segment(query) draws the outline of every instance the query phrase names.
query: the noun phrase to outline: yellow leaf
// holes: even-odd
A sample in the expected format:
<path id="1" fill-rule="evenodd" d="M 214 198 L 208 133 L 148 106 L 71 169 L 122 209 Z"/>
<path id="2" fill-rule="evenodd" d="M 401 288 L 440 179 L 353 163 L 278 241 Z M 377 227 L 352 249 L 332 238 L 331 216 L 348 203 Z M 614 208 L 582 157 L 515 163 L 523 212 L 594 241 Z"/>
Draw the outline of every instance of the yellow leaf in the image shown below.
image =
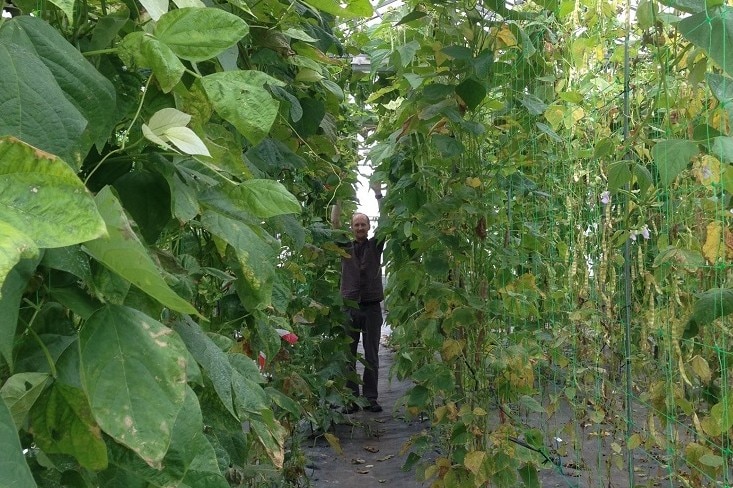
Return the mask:
<path id="1" fill-rule="evenodd" d="M 471 451 L 465 455 L 464 460 L 464 466 L 476 476 L 478 474 L 486 455 L 485 451 Z"/>
<path id="2" fill-rule="evenodd" d="M 343 455 L 343 450 L 340 444 L 340 440 L 334 435 L 330 433 L 325 433 L 324 436 L 332 449 L 339 455 Z"/>
<path id="3" fill-rule="evenodd" d="M 505 23 L 497 33 L 496 37 L 498 42 L 497 43 L 497 47 L 500 48 L 516 46 L 517 45 L 517 41 L 514 35 Z"/>
<path id="4" fill-rule="evenodd" d="M 441 350 L 441 356 L 443 360 L 447 362 L 461 354 L 462 350 L 462 343 L 454 339 L 448 339 L 443 342 Z"/>
<path id="5" fill-rule="evenodd" d="M 627 449 L 632 450 L 640 446 L 642 442 L 641 436 L 637 433 L 629 437 L 627 441 Z"/>
<path id="6" fill-rule="evenodd" d="M 721 174 L 721 170 L 720 161 L 712 155 L 705 155 L 694 160 L 693 165 L 692 173 L 701 184 L 709 187 L 720 182 Z"/>
<path id="7" fill-rule="evenodd" d="M 709 383 L 712 375 L 708 363 L 705 359 L 698 355 L 691 358 L 690 365 L 693 371 L 698 377 L 701 381 L 705 383 Z"/>
<path id="8" fill-rule="evenodd" d="M 562 122 L 565 112 L 561 106 L 557 105 L 550 105 L 546 110 L 544 115 L 546 119 L 550 124 L 553 130 L 557 130 Z"/>
<path id="9" fill-rule="evenodd" d="M 721 239 L 722 231 L 722 224 L 719 222 L 712 222 L 707 225 L 706 238 L 705 244 L 703 245 L 702 249 L 704 257 L 712 264 L 715 264 L 717 261 L 725 256 L 725 251 L 722 245 Z"/>
<path id="10" fill-rule="evenodd" d="M 467 177 L 465 181 L 465 184 L 473 188 L 477 188 L 481 186 L 481 181 L 479 178 L 473 177 Z"/>

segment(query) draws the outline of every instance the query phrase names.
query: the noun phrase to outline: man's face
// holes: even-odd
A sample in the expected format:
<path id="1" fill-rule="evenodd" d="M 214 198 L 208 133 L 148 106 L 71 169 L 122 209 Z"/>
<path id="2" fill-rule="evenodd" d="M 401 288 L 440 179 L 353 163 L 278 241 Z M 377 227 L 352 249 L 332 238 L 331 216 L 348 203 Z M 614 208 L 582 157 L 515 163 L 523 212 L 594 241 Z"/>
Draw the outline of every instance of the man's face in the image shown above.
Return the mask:
<path id="1" fill-rule="evenodd" d="M 352 231 L 354 235 L 355 240 L 361 242 L 368 238 L 368 232 L 370 228 L 369 220 L 367 216 L 363 214 L 356 214 L 352 219 Z"/>

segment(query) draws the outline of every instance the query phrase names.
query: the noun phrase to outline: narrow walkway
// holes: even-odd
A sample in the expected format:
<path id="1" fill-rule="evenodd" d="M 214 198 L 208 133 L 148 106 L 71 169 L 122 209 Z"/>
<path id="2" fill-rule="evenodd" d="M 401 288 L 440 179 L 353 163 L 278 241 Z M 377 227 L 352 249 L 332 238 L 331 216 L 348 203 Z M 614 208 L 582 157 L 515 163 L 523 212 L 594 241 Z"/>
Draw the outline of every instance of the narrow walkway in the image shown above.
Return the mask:
<path id="1" fill-rule="evenodd" d="M 389 328 L 383 327 L 383 338 L 380 350 L 379 401 L 385 410 L 381 414 L 362 411 L 347 416 L 348 423 L 337 425 L 331 433 L 338 437 L 343 451 L 340 455 L 330 447 L 325 438 L 319 437 L 306 447 L 306 453 L 309 459 L 309 466 L 306 471 L 314 488 L 341 486 L 345 487 L 374 488 L 388 486 L 398 486 L 402 488 L 413 488 L 429 486 L 429 483 L 418 483 L 414 471 L 404 472 L 402 468 L 409 452 L 402 452 L 405 444 L 412 436 L 429 427 L 429 421 L 421 422 L 416 419 L 406 420 L 403 408 L 397 404 L 411 385 L 408 381 L 388 381 L 389 371 L 393 362 L 393 352 L 384 345 L 384 338 L 390 332 Z M 362 365 L 357 365 L 360 372 Z"/>

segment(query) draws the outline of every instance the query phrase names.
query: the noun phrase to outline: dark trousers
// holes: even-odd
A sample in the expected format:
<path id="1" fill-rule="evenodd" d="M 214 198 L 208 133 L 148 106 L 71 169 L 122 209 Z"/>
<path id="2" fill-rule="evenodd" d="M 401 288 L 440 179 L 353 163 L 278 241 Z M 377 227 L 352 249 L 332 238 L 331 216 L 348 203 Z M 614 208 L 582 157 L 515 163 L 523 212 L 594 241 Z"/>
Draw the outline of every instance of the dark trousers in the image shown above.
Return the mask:
<path id="1" fill-rule="evenodd" d="M 347 325 L 347 332 L 351 338 L 351 353 L 353 358 L 349 366 L 349 376 L 353 377 L 356 373 L 356 356 L 360 335 L 363 336 L 362 346 L 364 350 L 365 366 L 363 376 L 363 396 L 370 401 L 376 401 L 378 397 L 378 380 L 379 358 L 378 353 L 381 334 L 381 328 L 383 320 L 380 302 L 375 302 L 364 304 L 359 304 L 359 309 L 347 309 L 350 321 Z M 350 379 L 346 384 L 353 392 L 355 396 L 359 396 L 359 385 Z"/>

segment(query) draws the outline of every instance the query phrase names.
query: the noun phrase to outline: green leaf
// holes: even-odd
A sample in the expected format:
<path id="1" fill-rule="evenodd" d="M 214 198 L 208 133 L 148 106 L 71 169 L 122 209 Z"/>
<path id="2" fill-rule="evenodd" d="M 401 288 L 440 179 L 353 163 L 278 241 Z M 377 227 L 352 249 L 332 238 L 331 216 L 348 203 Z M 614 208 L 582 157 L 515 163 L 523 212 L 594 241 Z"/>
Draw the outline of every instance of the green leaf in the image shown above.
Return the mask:
<path id="1" fill-rule="evenodd" d="M 544 113 L 547 108 L 547 104 L 537 97 L 531 94 L 523 94 L 520 102 L 528 111 L 532 115 L 540 115 Z"/>
<path id="2" fill-rule="evenodd" d="M 710 8 L 716 5 L 721 5 L 724 0 L 658 0 L 660 4 L 688 13 L 695 13 L 704 11 L 706 7 Z"/>
<path id="3" fill-rule="evenodd" d="M 654 25 L 654 21 L 658 12 L 656 3 L 649 0 L 640 0 L 636 12 L 636 16 L 639 28 L 645 30 L 650 28 Z"/>
<path id="4" fill-rule="evenodd" d="M 518 473 L 524 484 L 525 488 L 539 488 L 542 486 L 539 480 L 537 470 L 535 466 L 529 463 L 527 463 L 518 469 Z"/>
<path id="5" fill-rule="evenodd" d="M 198 324 L 186 316 L 183 320 L 178 320 L 173 324 L 173 328 L 180 336 L 196 362 L 200 364 L 208 378 L 210 379 L 219 398 L 227 410 L 231 413 L 234 418 L 238 418 L 233 405 L 232 382 L 232 368 L 225 352 L 221 350 L 214 341 L 205 334 Z"/>
<path id="6" fill-rule="evenodd" d="M 723 288 L 713 288 L 699 294 L 695 303 L 693 313 L 690 320 L 695 322 L 699 325 L 704 325 L 712 322 L 733 312 L 733 289 Z"/>
<path id="7" fill-rule="evenodd" d="M 186 390 L 186 349 L 180 338 L 169 328 L 136 310 L 121 306 L 109 305 L 93 313 L 80 332 L 81 370 L 82 385 L 87 394 L 93 415 L 104 432 L 134 451 L 150 466 L 158 469 L 169 447 L 174 423 L 182 406 Z"/>
<path id="8" fill-rule="evenodd" d="M 158 173 L 142 168 L 139 170 L 131 171 L 125 174 L 114 182 L 114 187 L 125 210 L 139 227 L 140 232 L 147 243 L 154 244 L 171 219 L 171 197 L 169 187 L 164 178 Z"/>
<path id="9" fill-rule="evenodd" d="M 45 373 L 30 372 L 16 374 L 10 377 L 0 389 L 0 395 L 8 407 L 18 430 L 23 428 L 25 420 L 31 408 L 43 391 L 51 375 Z"/>
<path id="10" fill-rule="evenodd" d="M 51 73 L 35 54 L 13 43 L 0 42 L 0 66 L 4 66 L 0 73 L 0 105 L 3 109 L 3 115 L 0 119 L 0 136 L 14 136 L 34 146 L 73 162 L 74 149 L 84 132 L 87 122 L 77 108 L 66 99 Z"/>
<path id="11" fill-rule="evenodd" d="M 236 257 L 238 280 L 234 283 L 244 306 L 249 309 L 263 308 L 270 304 L 275 271 L 274 264 L 276 249 L 257 235 L 250 226 L 217 213 L 210 211 L 205 211 L 201 217 L 201 225 L 207 230 L 229 244 L 232 248 Z"/>
<path id="12" fill-rule="evenodd" d="M 62 247 L 90 240 L 104 234 L 105 227 L 91 196 L 82 182 L 68 165 L 54 156 L 36 149 L 11 137 L 0 139 L 0 161 L 4 161 L 0 168 L 0 220 L 17 228 L 34 240 L 39 247 Z"/>
<path id="13" fill-rule="evenodd" d="M 100 211 L 107 225 L 109 236 L 84 243 L 84 248 L 86 252 L 109 269 L 133 284 L 165 306 L 182 313 L 197 314 L 196 309 L 173 291 L 163 279 L 161 271 L 155 264 L 133 230 L 129 221 L 122 207 L 110 188 L 105 186 L 97 195 L 96 200 Z"/>
<path id="14" fill-rule="evenodd" d="M 190 387 L 186 387 L 185 398 L 174 424 L 170 447 L 163 461 L 162 469 L 155 469 L 143 463 L 141 459 L 133 456 L 131 452 L 117 443 L 110 443 L 110 468 L 100 473 L 101 486 L 145 488 L 151 486 L 164 487 L 198 488 L 196 487 L 227 488 L 229 485 L 220 471 L 215 451 L 205 434 L 200 406 L 196 395 Z M 135 474 L 131 479 L 130 474 Z"/>
<path id="15" fill-rule="evenodd" d="M 255 216 L 261 218 L 270 218 L 278 215 L 293 214 L 299 214 L 302 210 L 299 201 L 279 182 L 274 180 L 262 179 L 253 179 L 245 181 L 238 185 L 229 189 L 226 193 L 244 208 L 243 209 Z"/>
<path id="16" fill-rule="evenodd" d="M 484 99 L 487 93 L 484 85 L 475 80 L 469 78 L 458 85 L 455 89 L 456 93 L 464 102 L 470 110 L 475 110 Z"/>
<path id="17" fill-rule="evenodd" d="M 643 194 L 644 194 L 652 187 L 653 183 L 653 177 L 651 173 L 648 168 L 639 163 L 634 163 L 632 170 L 636 183 Z"/>
<path id="18" fill-rule="evenodd" d="M 43 451 L 50 454 L 67 454 L 76 458 L 81 466 L 91 470 L 101 470 L 107 468 L 107 448 L 98 425 L 94 420 L 87 399 L 82 390 L 56 382 L 34 407 L 31 412 L 31 425 L 34 435 L 34 440 Z"/>
<path id="19" fill-rule="evenodd" d="M 6 281 L 14 268 L 24 257 L 31 258 L 38 255 L 38 249 L 31 238 L 14 227 L 0 220 L 0 300 L 4 297 L 6 292 L 4 289 Z M 5 309 L 10 312 L 0 317 L 0 334 L 5 334 L 4 337 L 12 337 L 14 334 L 17 316 L 17 304 L 13 305 L 0 301 L 0 313 Z M 0 356 L 5 356 L 6 360 L 10 361 L 10 352 L 12 346 L 9 341 L 0 341 Z M 7 363 L 12 367 L 11 362 Z"/>
<path id="20" fill-rule="evenodd" d="M 338 17 L 345 18 L 371 17 L 374 13 L 373 8 L 369 0 L 346 0 L 339 2 L 335 2 L 332 0 L 309 0 L 305 2 L 322 11 Z"/>
<path id="21" fill-rule="evenodd" d="M 595 144 L 593 158 L 598 159 L 603 158 L 610 155 L 614 152 L 615 145 L 613 139 L 609 138 L 602 138 Z"/>
<path id="22" fill-rule="evenodd" d="M 664 186 L 669 186 L 674 180 L 679 173 L 687 167 L 693 157 L 698 154 L 699 150 L 695 143 L 685 140 L 664 140 L 655 144 L 651 151 L 652 157 L 658 169 L 661 182 Z"/>
<path id="23" fill-rule="evenodd" d="M 428 405 L 430 398 L 430 392 L 426 387 L 421 385 L 417 385 L 411 389 L 408 395 L 407 406 L 422 408 Z"/>
<path id="24" fill-rule="evenodd" d="M 411 41 L 406 44 L 397 47 L 396 50 L 400 57 L 400 62 L 402 67 L 408 66 L 415 58 L 416 53 L 418 52 L 421 47 L 420 43 L 416 41 Z"/>
<path id="25" fill-rule="evenodd" d="M 719 65 L 727 75 L 733 76 L 733 58 L 729 54 L 733 48 L 733 21 L 732 8 L 723 6 L 712 10 L 703 10 L 682 20 L 678 24 L 678 29 L 682 35 L 698 47 L 706 51 L 709 57 Z"/>
<path id="26" fill-rule="evenodd" d="M 166 93 L 170 92 L 178 83 L 185 71 L 185 67 L 180 60 L 170 48 L 149 34 L 140 31 L 136 31 L 126 35 L 118 47 L 120 57 L 129 65 L 140 68 L 151 68 L 162 90 Z"/>
<path id="27" fill-rule="evenodd" d="M 246 137 L 251 144 L 255 145 L 266 137 L 278 114 L 279 102 L 272 97 L 265 85 L 285 86 L 283 82 L 259 71 L 248 70 L 213 73 L 202 78 L 203 86 L 215 110 L 221 117 L 234 125 L 240 133 Z"/>
<path id="28" fill-rule="evenodd" d="M 10 412 L 4 401 L 0 398 L 0 450 L 3 454 L 0 458 L 0 486 L 7 487 L 12 487 L 35 488 L 37 485 L 27 464 L 24 456 L 17 431 Z"/>
<path id="29" fill-rule="evenodd" d="M 235 44 L 249 33 L 249 27 L 244 20 L 233 14 L 217 8 L 180 8 L 168 12 L 162 15 L 155 26 L 154 33 L 160 42 L 166 45 L 180 58 L 195 62 L 208 60 L 216 56 Z"/>
<path id="30" fill-rule="evenodd" d="M 708 72 L 706 75 L 707 82 L 714 96 L 720 101 L 722 106 L 727 110 L 729 119 L 733 119 L 733 78 L 728 77 L 717 73 Z"/>
<path id="31" fill-rule="evenodd" d="M 92 144 L 100 146 L 106 143 L 117 121 L 117 113 L 109 108 L 116 105 L 116 91 L 112 83 L 81 54 L 76 46 L 69 43 L 54 27 L 37 17 L 21 16 L 4 23 L 0 28 L 0 45 L 9 40 L 14 43 L 37 55 L 37 59 L 47 67 L 54 79 L 54 85 L 61 89 L 64 96 L 81 114 L 85 120 L 85 129 L 80 139 L 75 137 L 66 143 L 71 144 L 78 149 L 67 161 L 75 167 L 87 153 Z M 31 78 L 24 78 L 27 89 L 33 87 L 44 100 L 40 100 L 42 111 L 30 104 L 23 104 L 27 111 L 23 113 L 24 122 L 31 117 L 42 124 L 40 128 L 45 129 L 42 134 L 33 133 L 34 139 L 58 139 L 67 129 L 58 134 L 52 132 L 53 127 L 46 126 L 45 116 L 52 120 L 57 116 L 61 117 L 60 122 L 70 128 L 75 124 L 73 116 L 69 121 L 58 110 L 66 102 L 56 98 L 51 91 L 57 89 L 32 76 Z M 27 142 L 53 153 L 43 144 L 37 144 L 33 141 L 27 140 Z M 58 156 L 67 157 L 62 151 Z"/>
<path id="32" fill-rule="evenodd" d="M 631 182 L 632 174 L 630 170 L 628 161 L 619 161 L 611 163 L 608 167 L 608 171 L 607 175 L 608 181 L 608 187 L 611 192 L 614 193 L 623 188 Z"/>
<path id="33" fill-rule="evenodd" d="M 720 160 L 727 163 L 733 163 L 733 137 L 725 136 L 714 137 L 710 150 L 711 154 L 715 155 Z"/>
<path id="34" fill-rule="evenodd" d="M 460 140 L 454 137 L 442 134 L 432 134 L 431 139 L 436 148 L 444 158 L 451 158 L 460 155 L 466 150 Z"/>
<path id="35" fill-rule="evenodd" d="M 40 256 L 20 260 L 23 247 L 18 248 L 9 248 L 9 252 L 18 251 L 18 262 L 10 264 L 10 268 L 5 273 L 0 260 L 0 278 L 2 285 L 0 289 L 0 336 L 7 339 L 0 341 L 0 356 L 4 357 L 11 370 L 13 369 L 13 338 L 15 337 L 20 305 L 22 297 L 26 290 L 28 283 L 38 264 Z M 14 229 L 10 228 L 3 232 L 5 225 L 0 220 L 0 241 L 3 245 L 0 249 L 0 256 L 4 257 L 9 255 L 4 250 L 5 243 L 3 239 L 12 239 L 11 233 Z M 24 245 L 24 242 L 15 243 L 11 245 Z M 26 245 L 33 246 L 32 242 L 28 241 Z"/>
<path id="36" fill-rule="evenodd" d="M 425 17 L 428 13 L 416 9 L 404 16 L 394 25 L 397 26 L 408 23 L 421 18 Z"/>
<path id="37" fill-rule="evenodd" d="M 229 484 L 220 471 L 215 451 L 203 431 L 203 420 L 201 410 L 197 396 L 190 387 L 186 387 L 186 394 L 184 403 L 177 417 L 174 425 L 170 448 L 164 460 L 165 471 L 175 480 L 180 482 L 174 485 L 178 486 L 217 488 L 229 488 Z"/>

